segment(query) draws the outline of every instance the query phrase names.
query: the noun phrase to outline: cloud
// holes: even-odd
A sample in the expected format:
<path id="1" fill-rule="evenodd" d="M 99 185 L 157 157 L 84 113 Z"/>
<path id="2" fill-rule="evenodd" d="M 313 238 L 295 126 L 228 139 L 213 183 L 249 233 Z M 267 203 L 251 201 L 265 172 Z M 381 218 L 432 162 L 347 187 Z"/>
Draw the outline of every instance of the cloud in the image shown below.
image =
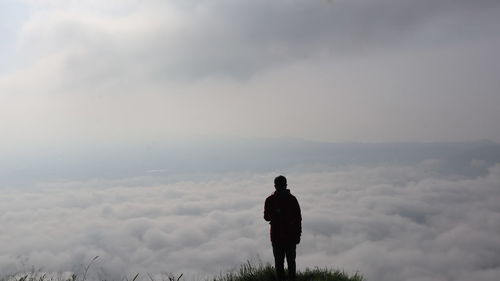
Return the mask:
<path id="1" fill-rule="evenodd" d="M 221 176 L 201 181 L 181 181 L 172 183 L 130 187 L 113 187 L 104 182 L 98 187 L 67 187 L 62 183 L 37 191 L 4 191 L 0 200 L 0 222 L 3 229 L 0 241 L 14 241 L 1 244 L 0 271 L 4 273 L 18 271 L 32 266 L 41 267 L 45 271 L 78 271 L 95 256 L 100 257 L 92 267 L 91 274 L 101 278 L 118 278 L 138 272 L 185 274 L 189 277 L 217 275 L 220 271 L 233 268 L 249 259 L 259 257 L 266 262 L 272 261 L 267 223 L 262 218 L 263 199 L 272 191 L 273 172 L 241 176 Z M 288 173 L 290 187 L 301 203 L 303 214 L 303 238 L 298 250 L 298 264 L 301 269 L 307 266 L 325 266 L 339 268 L 352 272 L 358 270 L 370 280 L 495 280 L 500 268 L 498 229 L 500 225 L 499 190 L 500 169 L 498 165 L 490 167 L 489 173 L 481 177 L 456 179 L 443 175 L 430 174 L 417 164 L 394 167 L 385 165 L 349 167 L 314 172 L 296 171 Z"/>
<path id="2" fill-rule="evenodd" d="M 0 129 L 4 132 L 3 146 L 27 142 L 113 142 L 123 140 L 165 139 L 178 137 L 221 136 L 273 137 L 290 136 L 326 141 L 465 141 L 481 139 L 500 140 L 498 123 L 499 83 L 496 77 L 500 64 L 496 52 L 500 47 L 497 1 L 413 1 L 409 0 L 299 1 L 215 1 L 23 1 L 26 11 L 7 33 L 16 35 L 6 39 L 9 59 L 1 75 Z"/>
<path id="3" fill-rule="evenodd" d="M 267 69 L 279 67 L 309 58 L 331 56 L 336 57 L 340 54 L 360 54 L 385 49 L 384 51 L 407 48 L 414 44 L 432 46 L 439 42 L 446 43 L 471 40 L 476 37 L 489 39 L 495 37 L 495 27 L 498 23 L 495 13 L 500 7 L 495 1 L 475 1 L 474 6 L 465 1 L 355 1 L 283 1 L 271 3 L 267 1 L 237 1 L 192 1 L 188 5 L 178 1 L 145 3 L 133 1 L 124 4 L 102 3 L 85 4 L 73 2 L 45 5 L 36 4 L 38 11 L 25 26 L 22 38 L 28 44 L 36 44 L 43 53 L 64 52 L 67 56 L 63 71 L 67 81 L 74 87 L 97 83 L 113 83 L 125 78 L 145 79 L 148 75 L 160 80 L 179 79 L 197 79 L 210 76 L 248 77 Z"/>

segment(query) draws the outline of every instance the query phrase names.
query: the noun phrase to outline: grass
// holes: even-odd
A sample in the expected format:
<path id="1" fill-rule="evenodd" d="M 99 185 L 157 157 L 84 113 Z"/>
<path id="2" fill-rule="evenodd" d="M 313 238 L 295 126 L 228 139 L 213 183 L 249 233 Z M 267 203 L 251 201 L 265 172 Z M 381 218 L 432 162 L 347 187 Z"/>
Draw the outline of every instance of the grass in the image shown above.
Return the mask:
<path id="1" fill-rule="evenodd" d="M 226 273 L 217 277 L 212 279 L 212 281 L 274 281 L 276 280 L 274 267 L 269 264 L 264 265 L 260 264 L 256 266 L 249 262 L 242 265 L 238 271 Z M 307 268 L 306 270 L 297 272 L 296 281 L 362 281 L 364 280 L 363 276 L 358 273 L 356 273 L 350 276 L 343 271 L 324 268 L 317 268 L 311 269 Z"/>
<path id="2" fill-rule="evenodd" d="M 250 261 L 240 266 L 239 270 L 220 274 L 220 275 L 211 279 L 205 281 L 276 281 L 275 272 L 274 268 L 269 264 L 262 264 L 254 265 Z M 350 275 L 343 271 L 324 268 L 318 268 L 310 269 L 308 268 L 303 271 L 297 271 L 296 281 L 365 281 L 364 277 L 358 273 Z M 0 281 L 95 281 L 93 280 L 87 280 L 87 274 L 91 264 L 99 257 L 95 257 L 84 269 L 80 275 L 72 274 L 66 277 L 59 275 L 56 277 L 51 277 L 39 272 L 33 270 L 29 273 L 17 274 L 10 276 L 0 277 Z M 133 277 L 120 280 L 99 280 L 102 281 L 184 281 L 182 274 L 175 276 L 171 274 L 161 279 L 155 279 L 149 274 L 136 273 Z"/>

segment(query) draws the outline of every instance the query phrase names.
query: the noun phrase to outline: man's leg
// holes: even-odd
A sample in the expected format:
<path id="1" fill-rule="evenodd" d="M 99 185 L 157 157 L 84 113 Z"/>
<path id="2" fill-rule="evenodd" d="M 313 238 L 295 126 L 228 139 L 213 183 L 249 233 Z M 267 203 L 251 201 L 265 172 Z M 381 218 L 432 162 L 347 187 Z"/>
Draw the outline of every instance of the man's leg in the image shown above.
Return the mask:
<path id="1" fill-rule="evenodd" d="M 295 280 L 296 274 L 296 261 L 295 263 L 296 255 L 296 245 L 297 244 L 293 243 L 291 244 L 286 246 L 285 253 L 286 251 L 286 256 L 288 271 L 288 277 L 291 281 Z"/>
<path id="2" fill-rule="evenodd" d="M 285 280 L 284 267 L 285 251 L 285 247 L 282 245 L 275 243 L 272 244 L 274 258 L 275 260 L 275 267 L 278 279 L 278 281 L 283 281 Z"/>

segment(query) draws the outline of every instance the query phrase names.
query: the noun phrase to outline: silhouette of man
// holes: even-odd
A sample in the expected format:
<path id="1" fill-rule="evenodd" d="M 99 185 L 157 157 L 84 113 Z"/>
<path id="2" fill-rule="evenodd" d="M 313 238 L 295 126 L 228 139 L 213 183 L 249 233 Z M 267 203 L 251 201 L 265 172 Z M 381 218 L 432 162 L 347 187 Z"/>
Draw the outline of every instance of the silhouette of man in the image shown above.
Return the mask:
<path id="1" fill-rule="evenodd" d="M 270 234 L 275 262 L 276 273 L 279 281 L 285 280 L 284 261 L 286 256 L 288 268 L 288 276 L 289 280 L 295 280 L 296 270 L 296 265 L 295 261 L 296 255 L 296 245 L 300 243 L 301 231 L 301 212 L 299 204 L 295 196 L 292 195 L 287 187 L 287 181 L 285 177 L 281 175 L 274 179 L 274 183 L 276 191 L 265 200 L 264 213 L 264 219 L 270 222 Z"/>

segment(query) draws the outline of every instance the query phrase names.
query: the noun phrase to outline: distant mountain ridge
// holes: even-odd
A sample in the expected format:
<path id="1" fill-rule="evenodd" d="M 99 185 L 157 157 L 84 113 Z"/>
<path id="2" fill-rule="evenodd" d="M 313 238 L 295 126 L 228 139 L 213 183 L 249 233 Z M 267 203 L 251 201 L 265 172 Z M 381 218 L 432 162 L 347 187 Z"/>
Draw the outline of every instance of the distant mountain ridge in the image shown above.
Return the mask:
<path id="1" fill-rule="evenodd" d="M 22 185 L 34 182 L 99 179 L 116 179 L 143 176 L 208 173 L 247 172 L 269 172 L 296 167 L 319 166 L 339 167 L 349 165 L 409 165 L 432 159 L 440 163 L 436 168 L 441 173 L 454 173 L 470 177 L 486 174 L 488 168 L 500 162 L 500 144 L 489 141 L 438 143 L 329 143 L 287 138 L 278 139 L 235 139 L 219 141 L 213 140 L 160 143 L 150 143 L 131 145 L 116 144 L 37 149 L 18 154 L 5 155 L 0 161 L 0 186 Z"/>

